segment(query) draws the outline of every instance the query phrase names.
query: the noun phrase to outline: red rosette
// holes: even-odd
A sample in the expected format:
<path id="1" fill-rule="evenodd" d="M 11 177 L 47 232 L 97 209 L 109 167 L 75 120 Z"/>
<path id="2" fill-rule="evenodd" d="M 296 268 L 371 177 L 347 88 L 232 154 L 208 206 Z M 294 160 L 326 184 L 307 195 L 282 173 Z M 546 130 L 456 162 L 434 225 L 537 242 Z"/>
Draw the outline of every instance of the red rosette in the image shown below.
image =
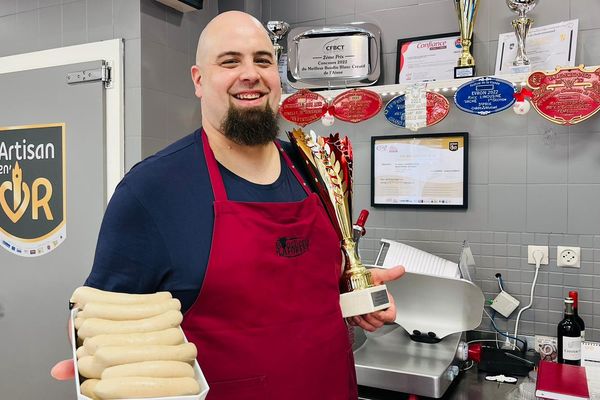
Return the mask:
<path id="1" fill-rule="evenodd" d="M 551 73 L 541 72 L 534 72 L 528 78 L 528 86 L 533 89 L 531 102 L 537 112 L 545 118 L 557 124 L 566 125 L 576 124 L 589 118 L 600 110 L 600 68 L 593 70 L 587 70 L 580 66 L 575 68 L 561 68 Z"/>
<path id="2" fill-rule="evenodd" d="M 279 112 L 283 118 L 302 127 L 319 120 L 324 115 L 327 110 L 328 106 L 326 99 L 319 94 L 303 89 L 288 97 L 283 102 L 279 109 Z"/>
<path id="3" fill-rule="evenodd" d="M 426 103 L 427 101 L 426 110 L 427 115 L 426 122 L 427 126 L 435 125 L 441 121 L 448 115 L 450 107 L 448 99 L 444 96 L 438 93 L 432 92 L 426 92 Z"/>
<path id="4" fill-rule="evenodd" d="M 383 103 L 381 96 L 375 92 L 363 89 L 353 89 L 336 96 L 332 103 L 334 117 L 344 121 L 355 123 L 361 122 L 369 119 L 378 114 L 382 107 Z"/>

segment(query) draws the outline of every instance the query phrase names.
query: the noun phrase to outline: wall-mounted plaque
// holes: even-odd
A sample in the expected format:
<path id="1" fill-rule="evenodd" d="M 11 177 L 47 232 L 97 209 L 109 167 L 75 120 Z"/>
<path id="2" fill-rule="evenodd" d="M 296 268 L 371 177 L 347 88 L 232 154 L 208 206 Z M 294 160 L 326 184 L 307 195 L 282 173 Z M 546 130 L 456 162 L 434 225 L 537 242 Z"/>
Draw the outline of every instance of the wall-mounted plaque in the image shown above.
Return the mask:
<path id="1" fill-rule="evenodd" d="M 583 121 L 600 111 L 600 68 L 592 69 L 586 69 L 581 65 L 576 68 L 559 68 L 553 72 L 535 72 L 530 75 L 527 83 L 533 90 L 532 104 L 538 113 L 547 119 L 557 124 L 566 125 L 572 125 Z"/>
<path id="2" fill-rule="evenodd" d="M 431 134 L 371 137 L 371 206 L 402 207 L 457 208 L 467 208 L 468 148 L 468 133 L 441 133 Z"/>
<path id="3" fill-rule="evenodd" d="M 372 85 L 380 78 L 380 31 L 378 27 L 369 23 L 352 23 L 345 25 L 339 25 L 328 27 L 301 27 L 292 29 L 288 35 L 288 79 L 291 86 L 298 89 L 305 88 L 337 88 L 356 87 Z"/>
<path id="4" fill-rule="evenodd" d="M 454 96 L 454 101 L 457 107 L 461 110 L 468 113 L 484 116 L 500 112 L 512 106 L 515 101 L 514 95 L 516 91 L 514 85 L 508 81 L 491 77 L 483 77 L 467 82 L 459 87 Z"/>

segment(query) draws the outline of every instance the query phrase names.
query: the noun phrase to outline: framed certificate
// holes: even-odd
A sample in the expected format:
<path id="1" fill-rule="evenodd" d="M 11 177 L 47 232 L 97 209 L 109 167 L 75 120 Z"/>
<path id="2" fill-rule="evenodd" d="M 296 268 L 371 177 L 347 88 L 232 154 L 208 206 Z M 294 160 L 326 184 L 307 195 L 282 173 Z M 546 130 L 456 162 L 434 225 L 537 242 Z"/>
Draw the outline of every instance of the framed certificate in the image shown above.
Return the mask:
<path id="1" fill-rule="evenodd" d="M 558 67 L 574 66 L 578 32 L 578 19 L 532 28 L 527 35 L 526 46 L 526 51 L 531 63 L 531 71 L 553 71 Z M 512 73 L 512 63 L 517 54 L 517 39 L 514 32 L 500 34 L 499 37 L 495 70 L 495 75 L 506 74 Z"/>
<path id="2" fill-rule="evenodd" d="M 468 174 L 468 132 L 448 133 L 371 137 L 371 205 L 375 207 L 381 206 L 390 207 L 442 208 L 447 209 L 466 209 L 468 204 L 467 182 Z"/>
<path id="3" fill-rule="evenodd" d="M 398 39 L 397 50 L 397 60 L 396 83 L 411 83 L 428 81 L 447 80 L 454 79 L 454 68 L 457 64 L 461 51 L 460 36 L 458 32 L 441 34 L 403 39 Z"/>

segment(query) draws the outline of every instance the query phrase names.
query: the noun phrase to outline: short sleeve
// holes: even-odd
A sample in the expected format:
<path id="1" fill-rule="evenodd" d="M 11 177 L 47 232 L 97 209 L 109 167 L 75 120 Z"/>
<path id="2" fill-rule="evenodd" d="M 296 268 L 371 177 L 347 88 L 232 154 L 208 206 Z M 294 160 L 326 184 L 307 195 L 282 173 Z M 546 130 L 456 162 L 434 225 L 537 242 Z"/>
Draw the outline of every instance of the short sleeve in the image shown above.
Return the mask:
<path id="1" fill-rule="evenodd" d="M 113 195 L 106 210 L 101 227 L 97 244 L 93 266 L 91 272 L 84 284 L 104 290 L 133 293 L 152 293 L 158 290 L 160 283 L 170 264 L 170 258 L 162 237 L 150 215 L 127 185 L 126 181 L 122 181 Z"/>

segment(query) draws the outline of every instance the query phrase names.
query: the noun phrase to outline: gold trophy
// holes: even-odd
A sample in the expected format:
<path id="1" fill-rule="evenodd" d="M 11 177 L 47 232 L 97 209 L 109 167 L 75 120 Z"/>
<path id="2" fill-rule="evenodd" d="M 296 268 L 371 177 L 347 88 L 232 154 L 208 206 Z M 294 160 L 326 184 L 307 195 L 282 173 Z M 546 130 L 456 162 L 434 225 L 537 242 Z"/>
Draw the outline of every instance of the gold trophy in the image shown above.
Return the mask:
<path id="1" fill-rule="evenodd" d="M 385 285 L 374 285 L 369 270 L 361 263 L 357 244 L 360 234 L 356 235 L 356 230 L 361 228 L 352 224 L 352 151 L 351 144 L 347 137 L 340 139 L 338 134 L 327 137 L 319 137 L 312 131 L 308 135 L 299 128 L 287 133 L 291 142 L 307 165 L 308 172 L 313 180 L 317 192 L 327 212 L 340 239 L 342 252 L 344 256 L 344 268 L 340 286 L 341 290 L 340 303 L 343 317 L 350 317 L 388 308 L 390 305 Z"/>
<path id="2" fill-rule="evenodd" d="M 458 61 L 458 65 L 454 70 L 454 78 L 465 78 L 475 76 L 475 61 L 473 56 L 470 51 L 475 21 L 479 4 L 479 0 L 453 0 L 459 21 L 460 35 L 462 50 L 460 57 Z"/>

